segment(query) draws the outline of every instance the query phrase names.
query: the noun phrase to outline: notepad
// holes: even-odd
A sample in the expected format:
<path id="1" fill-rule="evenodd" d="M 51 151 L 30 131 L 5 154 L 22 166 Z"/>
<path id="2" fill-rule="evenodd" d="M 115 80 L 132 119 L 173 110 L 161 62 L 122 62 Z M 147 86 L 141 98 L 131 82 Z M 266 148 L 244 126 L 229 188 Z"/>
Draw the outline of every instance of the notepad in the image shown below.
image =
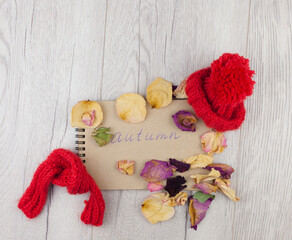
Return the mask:
<path id="1" fill-rule="evenodd" d="M 77 129 L 76 141 L 78 153 L 90 175 L 94 178 L 100 189 L 105 190 L 142 189 L 147 189 L 147 181 L 139 176 L 146 162 L 152 159 L 168 161 L 170 157 L 181 161 L 186 158 L 200 153 L 204 153 L 201 146 L 200 136 L 204 133 L 210 130 L 203 121 L 197 118 L 196 128 L 196 132 L 189 132 L 180 130 L 173 121 L 172 115 L 181 110 L 185 110 L 189 111 L 195 115 L 193 110 L 186 100 L 174 100 L 171 104 L 166 107 L 159 109 L 152 109 L 147 103 L 147 115 L 145 120 L 140 123 L 129 123 L 125 122 L 118 117 L 115 106 L 115 101 L 99 101 L 104 114 L 104 118 L 100 126 L 109 127 L 114 135 L 112 139 L 107 145 L 100 147 L 91 136 L 93 129 Z M 131 176 L 122 174 L 117 169 L 117 161 L 126 160 L 135 161 L 135 173 Z M 187 181 L 187 190 L 193 189 L 194 182 L 189 176 L 197 173 L 206 173 L 207 171 L 200 169 L 192 169 L 184 173 L 175 172 L 173 176 L 180 175 L 185 177 Z"/>

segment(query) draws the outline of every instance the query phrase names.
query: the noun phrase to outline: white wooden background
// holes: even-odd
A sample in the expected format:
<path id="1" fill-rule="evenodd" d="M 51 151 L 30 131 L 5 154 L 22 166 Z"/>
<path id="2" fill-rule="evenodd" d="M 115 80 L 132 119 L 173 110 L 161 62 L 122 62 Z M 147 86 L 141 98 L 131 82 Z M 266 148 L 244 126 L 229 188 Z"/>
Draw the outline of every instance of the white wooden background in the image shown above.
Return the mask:
<path id="1" fill-rule="evenodd" d="M 0 239 L 157 239 L 292 239 L 292 172 L 291 136 L 292 132 L 292 83 L 292 0 L 216 0 L 139 1 L 135 0 L 121 1 L 107 0 L 25 0 L 21 1 L 0 0 L 0 196 Z M 149 224 L 140 213 L 140 205 L 149 192 L 145 191 L 103 191 L 106 204 L 104 223 L 101 227 L 87 226 L 81 222 L 80 215 L 84 207 L 83 201 L 88 198 L 87 194 L 75 196 L 69 195 L 65 188 L 53 187 L 50 191 L 48 200 L 42 212 L 37 218 L 29 221 L 17 207 L 18 201 L 31 180 L 37 167 L 53 149 L 60 147 L 74 149 L 74 131 L 70 124 L 70 112 L 73 105 L 82 99 L 113 100 L 126 92 L 138 92 L 144 95 L 148 84 L 158 76 L 177 83 L 194 71 L 207 66 L 224 52 L 237 52 L 249 58 L 251 66 L 256 72 L 254 93 L 246 103 L 247 114 L 242 129 L 226 133 L 229 145 L 224 153 L 216 156 L 216 161 L 228 163 L 236 169 L 232 179 L 233 186 L 242 200 L 236 204 L 218 193 L 205 218 L 196 231 L 190 228 L 190 222 L 186 207 L 177 207 L 175 217 L 168 221 L 154 225 Z"/>

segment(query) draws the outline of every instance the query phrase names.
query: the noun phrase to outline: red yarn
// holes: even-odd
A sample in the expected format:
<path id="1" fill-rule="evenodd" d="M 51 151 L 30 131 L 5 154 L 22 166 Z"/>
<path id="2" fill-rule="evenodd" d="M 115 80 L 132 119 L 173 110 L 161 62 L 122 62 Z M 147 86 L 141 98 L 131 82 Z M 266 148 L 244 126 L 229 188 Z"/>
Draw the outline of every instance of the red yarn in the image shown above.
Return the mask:
<path id="1" fill-rule="evenodd" d="M 195 72 L 188 77 L 186 88 L 186 93 L 188 96 L 188 101 L 195 111 L 198 117 L 203 119 L 207 126 L 213 128 L 218 131 L 225 131 L 239 128 L 245 118 L 245 110 L 243 102 L 246 98 L 252 94 L 255 82 L 251 78 L 255 72 L 249 68 L 249 60 L 242 57 L 237 54 L 224 53 L 219 59 L 214 61 L 210 67 Z"/>
<path id="2" fill-rule="evenodd" d="M 66 187 L 70 194 L 81 194 L 90 191 L 90 197 L 88 201 L 84 201 L 86 206 L 81 216 L 81 219 L 84 223 L 98 226 L 102 225 L 105 207 L 104 199 L 100 190 L 92 178 L 87 172 L 80 158 L 71 151 L 63 149 L 55 149 L 48 157 L 37 169 L 29 186 L 20 200 L 18 206 L 28 218 L 34 218 L 40 213 L 46 201 L 48 190 L 51 183 L 59 186 Z"/>

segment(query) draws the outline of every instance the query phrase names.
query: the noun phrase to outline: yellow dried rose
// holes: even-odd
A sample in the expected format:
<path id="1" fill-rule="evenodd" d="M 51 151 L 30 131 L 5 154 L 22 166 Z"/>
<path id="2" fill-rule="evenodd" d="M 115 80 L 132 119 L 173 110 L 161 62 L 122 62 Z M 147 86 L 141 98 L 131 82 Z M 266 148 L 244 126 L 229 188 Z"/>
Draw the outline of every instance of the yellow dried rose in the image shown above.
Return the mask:
<path id="1" fill-rule="evenodd" d="M 231 200 L 236 202 L 240 200 L 235 194 L 234 190 L 231 189 L 230 185 L 230 181 L 226 179 L 222 180 L 223 179 L 217 179 L 216 178 L 215 183 L 219 188 L 221 192 L 222 191 L 227 197 L 231 199 Z"/>
<path id="2" fill-rule="evenodd" d="M 117 169 L 122 173 L 126 175 L 133 175 L 134 171 L 134 167 L 135 161 L 122 160 L 117 162 Z"/>
<path id="3" fill-rule="evenodd" d="M 175 195 L 177 196 L 171 197 L 170 198 L 168 192 L 167 194 L 163 200 L 163 203 L 169 206 L 184 205 L 188 198 L 188 194 L 185 192 L 179 192 L 179 193 Z"/>
<path id="4" fill-rule="evenodd" d="M 195 183 L 198 184 L 201 182 L 211 181 L 212 180 L 216 179 L 220 177 L 220 172 L 212 168 L 212 169 L 208 175 L 203 175 L 199 174 L 191 175 L 190 177 L 194 179 Z"/>
<path id="5" fill-rule="evenodd" d="M 165 198 L 166 194 L 164 193 L 155 193 L 150 196 L 145 200 L 141 206 L 142 213 L 145 218 L 151 223 L 154 224 L 158 222 L 169 220 L 170 218 L 174 216 L 175 211 L 173 206 L 169 206 L 163 203 L 163 199 Z"/>
<path id="6" fill-rule="evenodd" d="M 144 98 L 140 95 L 136 93 L 129 93 L 121 95 L 119 98 L 116 99 L 116 110 L 119 117 L 123 120 L 130 123 L 136 123 L 144 121 L 146 116 L 146 102 Z"/>
<path id="7" fill-rule="evenodd" d="M 175 97 L 175 98 L 180 99 L 188 98 L 188 96 L 186 94 L 185 90 L 187 82 L 187 79 L 184 79 L 178 86 L 174 91 L 173 94 Z"/>
<path id="8" fill-rule="evenodd" d="M 203 168 L 213 163 L 213 157 L 205 154 L 197 154 L 199 155 L 188 157 L 190 158 L 184 159 L 184 162 L 190 164 L 191 166 L 191 168 Z"/>
<path id="9" fill-rule="evenodd" d="M 201 141 L 203 150 L 209 154 L 211 155 L 214 153 L 221 153 L 227 147 L 226 140 L 225 136 L 221 132 L 209 131 L 201 136 Z"/>
<path id="10" fill-rule="evenodd" d="M 85 100 L 79 102 L 72 108 L 71 115 L 71 125 L 72 127 L 85 128 L 95 128 L 102 122 L 103 118 L 103 113 L 101 107 L 98 103 L 94 101 Z"/>
<path id="11" fill-rule="evenodd" d="M 160 108 L 164 107 L 168 105 L 172 102 L 172 86 L 171 82 L 165 80 L 161 78 L 158 78 L 152 82 L 147 88 L 147 100 L 150 105 L 154 108 Z"/>

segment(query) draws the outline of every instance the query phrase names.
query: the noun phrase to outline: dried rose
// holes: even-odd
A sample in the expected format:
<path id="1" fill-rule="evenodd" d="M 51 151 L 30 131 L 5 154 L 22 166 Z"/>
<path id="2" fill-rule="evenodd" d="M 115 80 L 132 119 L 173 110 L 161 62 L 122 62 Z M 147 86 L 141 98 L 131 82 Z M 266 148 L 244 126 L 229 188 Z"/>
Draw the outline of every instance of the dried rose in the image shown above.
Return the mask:
<path id="1" fill-rule="evenodd" d="M 216 163 L 215 164 L 211 164 L 205 167 L 205 169 L 210 170 L 213 168 L 214 168 L 214 169 L 219 171 L 222 177 L 222 178 L 226 179 L 230 179 L 231 175 L 234 171 L 234 169 L 230 166 L 226 164 Z"/>
<path id="2" fill-rule="evenodd" d="M 209 131 L 201 136 L 201 141 L 203 150 L 209 154 L 217 153 L 221 153 L 227 147 L 226 140 L 225 136 L 220 132 Z"/>
<path id="3" fill-rule="evenodd" d="M 116 100 L 116 110 L 119 117 L 123 120 L 130 123 L 136 123 L 144 121 L 144 120 L 146 116 L 146 102 L 144 98 L 140 95 L 136 93 L 128 93 L 122 95 L 118 98 Z"/>
<path id="4" fill-rule="evenodd" d="M 98 128 L 99 129 L 95 128 L 91 135 L 94 139 L 99 145 L 101 147 L 105 145 L 112 139 L 113 135 L 113 134 L 110 133 L 110 128 L 102 127 Z"/>
<path id="5" fill-rule="evenodd" d="M 151 223 L 154 224 L 161 221 L 165 221 L 168 220 L 174 216 L 175 211 L 173 206 L 169 206 L 163 203 L 163 199 L 165 198 L 166 194 L 164 193 L 155 193 L 150 196 L 145 200 L 141 206 L 142 213 L 145 218 Z"/>
<path id="6" fill-rule="evenodd" d="M 185 162 L 191 165 L 191 168 L 202 168 L 207 166 L 213 163 L 213 157 L 205 154 L 197 154 L 199 155 L 188 157 L 190 158 L 184 159 L 184 163 Z"/>
<path id="7" fill-rule="evenodd" d="M 175 170 L 179 172 L 182 173 L 189 170 L 189 169 L 191 165 L 187 163 L 182 162 L 172 158 L 169 159 L 170 164 L 176 167 L 177 169 Z"/>
<path id="8" fill-rule="evenodd" d="M 198 184 L 201 182 L 204 182 L 214 180 L 220 177 L 220 172 L 214 169 L 212 169 L 210 173 L 207 175 L 203 175 L 199 174 L 191 175 L 190 177 L 194 179 L 195 183 Z"/>
<path id="9" fill-rule="evenodd" d="M 152 159 L 154 160 L 147 161 L 140 175 L 143 178 L 149 182 L 159 182 L 172 176 L 173 176 L 173 173 L 176 169 L 176 167 L 172 166 L 172 165 L 165 161 L 156 160 Z"/>
<path id="10" fill-rule="evenodd" d="M 185 188 L 188 186 L 182 184 L 186 183 L 186 181 L 184 177 L 180 176 L 177 176 L 173 178 L 168 178 L 167 181 L 167 185 L 166 183 L 165 190 L 169 193 L 171 197 L 175 196 L 177 194 Z"/>
<path id="11" fill-rule="evenodd" d="M 71 125 L 72 127 L 85 128 L 95 128 L 102 122 L 103 118 L 103 114 L 102 110 L 100 106 L 97 102 L 87 100 L 89 101 L 81 101 L 76 104 L 72 109 L 71 114 Z"/>
<path id="12" fill-rule="evenodd" d="M 179 111 L 173 115 L 172 116 L 173 120 L 177 127 L 183 131 L 189 131 L 194 132 L 196 131 L 196 127 L 195 124 L 197 120 L 196 119 L 193 114 L 188 111 L 180 110 L 182 111 Z"/>
<path id="13" fill-rule="evenodd" d="M 182 98 L 184 99 L 189 97 L 186 94 L 185 90 L 187 82 L 187 79 L 184 79 L 173 92 L 174 97 L 178 99 L 182 99 Z"/>
<path id="14" fill-rule="evenodd" d="M 218 186 L 205 182 L 201 182 L 201 183 L 195 185 L 192 187 L 200 189 L 204 194 L 209 194 L 213 192 L 216 192 L 218 190 Z"/>
<path id="15" fill-rule="evenodd" d="M 173 197 L 169 197 L 169 193 L 167 193 L 167 194 L 163 200 L 163 203 L 169 206 L 184 205 L 185 205 L 186 200 L 187 202 L 188 194 L 185 192 L 180 192 Z"/>
<path id="16" fill-rule="evenodd" d="M 161 182 L 149 182 L 147 186 L 148 190 L 151 192 L 159 191 L 164 188 L 164 187 Z"/>
<path id="17" fill-rule="evenodd" d="M 133 175 L 134 171 L 134 167 L 135 161 L 122 160 L 117 162 L 117 169 L 122 173 L 126 175 Z"/>
<path id="18" fill-rule="evenodd" d="M 150 105 L 154 108 L 160 108 L 164 107 L 168 105 L 172 102 L 172 86 L 171 82 L 165 80 L 161 78 L 158 78 L 152 82 L 147 88 L 147 100 Z"/>
<path id="19" fill-rule="evenodd" d="M 228 180 L 217 179 L 216 178 L 215 183 L 224 194 L 233 201 L 237 201 L 236 202 L 240 200 L 238 197 L 236 197 L 234 190 L 231 189 L 230 185 L 230 181 Z"/>
<path id="20" fill-rule="evenodd" d="M 213 200 L 213 198 L 211 197 L 209 198 L 203 203 L 194 198 L 192 197 L 194 196 L 190 196 L 189 199 L 189 212 L 191 219 L 191 228 L 197 230 L 197 225 L 203 220 L 210 205 Z"/>

